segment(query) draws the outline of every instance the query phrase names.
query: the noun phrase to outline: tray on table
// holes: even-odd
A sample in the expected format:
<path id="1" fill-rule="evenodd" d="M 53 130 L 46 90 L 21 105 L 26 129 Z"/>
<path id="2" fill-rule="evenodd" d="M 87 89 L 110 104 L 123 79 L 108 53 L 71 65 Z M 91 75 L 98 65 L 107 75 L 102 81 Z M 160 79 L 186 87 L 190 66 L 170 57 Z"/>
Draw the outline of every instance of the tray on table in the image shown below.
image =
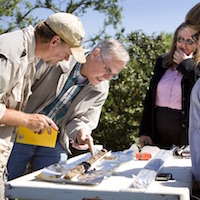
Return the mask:
<path id="1" fill-rule="evenodd" d="M 91 154 L 89 153 L 83 154 L 72 158 L 67 161 L 67 163 L 61 163 L 50 165 L 50 166 L 43 169 L 40 174 L 35 177 L 38 180 L 52 182 L 68 184 L 90 185 L 96 185 L 100 184 L 103 180 L 111 176 L 116 169 L 122 164 L 132 160 L 134 157 L 134 151 L 132 150 L 127 150 L 123 151 L 113 152 L 109 151 L 103 156 L 92 164 L 85 172 L 78 175 L 74 177 L 70 180 L 70 179 L 63 178 L 67 172 L 71 170 L 78 165 L 82 163 L 84 165 L 91 156 Z M 94 152 L 97 153 L 99 152 Z"/>

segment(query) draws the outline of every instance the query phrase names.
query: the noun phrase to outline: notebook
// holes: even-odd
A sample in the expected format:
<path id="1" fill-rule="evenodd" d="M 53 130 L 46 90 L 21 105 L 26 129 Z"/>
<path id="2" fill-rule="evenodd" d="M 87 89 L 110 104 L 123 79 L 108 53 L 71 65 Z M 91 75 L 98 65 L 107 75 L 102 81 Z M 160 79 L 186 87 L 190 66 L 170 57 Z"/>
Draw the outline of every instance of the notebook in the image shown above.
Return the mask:
<path id="1" fill-rule="evenodd" d="M 42 134 L 38 134 L 31 130 L 25 127 L 21 126 L 19 126 L 18 129 L 16 140 L 17 143 L 26 144 L 34 145 L 38 146 L 42 146 L 54 148 L 55 147 L 58 131 L 59 130 L 56 130 L 51 127 L 51 134 L 48 133 L 46 127 L 45 130 Z"/>

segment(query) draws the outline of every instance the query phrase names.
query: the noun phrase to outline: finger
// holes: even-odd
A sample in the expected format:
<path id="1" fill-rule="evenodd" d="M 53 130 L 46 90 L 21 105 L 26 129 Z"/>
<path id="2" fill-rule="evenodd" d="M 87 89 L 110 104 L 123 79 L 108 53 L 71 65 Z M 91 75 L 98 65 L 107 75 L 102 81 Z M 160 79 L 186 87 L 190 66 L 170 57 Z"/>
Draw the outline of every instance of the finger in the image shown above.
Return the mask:
<path id="1" fill-rule="evenodd" d="M 175 59 L 179 58 L 178 57 L 178 56 L 175 52 L 173 55 L 174 60 Z"/>
<path id="2" fill-rule="evenodd" d="M 79 136 L 81 143 L 84 142 L 85 142 L 86 138 L 86 136 L 85 132 L 81 132 L 83 133 Z"/>
<path id="3" fill-rule="evenodd" d="M 45 127 L 43 122 L 41 121 L 39 126 L 38 128 L 38 132 L 36 133 L 41 134 L 44 132 Z"/>
<path id="4" fill-rule="evenodd" d="M 180 53 L 180 49 L 179 49 L 175 50 L 175 51 L 173 55 L 178 56 Z"/>
<path id="5" fill-rule="evenodd" d="M 183 51 L 179 48 L 176 49 L 178 50 L 174 51 L 179 54 Z"/>
<path id="6" fill-rule="evenodd" d="M 55 130 L 56 130 L 57 132 L 58 128 L 54 122 L 52 121 L 54 120 L 52 120 L 46 116 L 43 117 L 45 117 L 44 124 L 45 122 L 45 126 L 46 128 L 48 133 L 51 134 L 51 127 Z"/>
<path id="7" fill-rule="evenodd" d="M 46 120 L 49 125 L 51 125 L 52 128 L 56 130 L 58 130 L 58 127 L 53 120 L 48 117 L 44 115 Z"/>
<path id="8" fill-rule="evenodd" d="M 175 50 L 173 55 L 176 55 L 178 52 L 178 50 Z"/>
<path id="9" fill-rule="evenodd" d="M 193 53 L 192 51 L 189 55 L 190 59 L 191 58 L 193 57 Z"/>
<path id="10" fill-rule="evenodd" d="M 45 127 L 49 135 L 50 133 L 51 135 L 51 125 L 49 125 L 49 124 L 45 119 L 44 121 L 43 124 L 44 122 L 44 127 Z"/>
<path id="11" fill-rule="evenodd" d="M 82 134 L 80 138 L 81 140 L 81 144 L 84 143 L 82 144 L 87 144 L 87 146 L 88 146 L 92 156 L 94 156 L 93 148 L 94 144 L 93 143 L 93 139 L 90 134 Z"/>
<path id="12" fill-rule="evenodd" d="M 149 145 L 152 145 L 153 143 L 151 139 L 149 139 L 148 142 Z"/>
<path id="13" fill-rule="evenodd" d="M 40 134 L 42 134 L 43 133 L 45 128 L 42 122 L 41 121 L 40 125 L 39 125 L 37 130 L 35 130 L 35 133 Z"/>
<path id="14" fill-rule="evenodd" d="M 88 144 L 90 152 L 91 152 L 91 156 L 93 157 L 94 155 L 93 146 L 94 148 L 93 139 L 91 136 L 89 136 L 88 141 L 89 141 Z"/>
<path id="15" fill-rule="evenodd" d="M 51 120 L 52 121 L 48 122 L 54 130 L 58 131 L 58 126 Z"/>
<path id="16" fill-rule="evenodd" d="M 78 150 L 87 150 L 88 148 L 88 144 L 81 144 L 81 145 L 74 141 L 70 144 L 72 144 L 72 147 Z"/>
<path id="17" fill-rule="evenodd" d="M 44 131 L 44 129 L 41 129 L 38 133 L 38 134 L 42 134 Z"/>

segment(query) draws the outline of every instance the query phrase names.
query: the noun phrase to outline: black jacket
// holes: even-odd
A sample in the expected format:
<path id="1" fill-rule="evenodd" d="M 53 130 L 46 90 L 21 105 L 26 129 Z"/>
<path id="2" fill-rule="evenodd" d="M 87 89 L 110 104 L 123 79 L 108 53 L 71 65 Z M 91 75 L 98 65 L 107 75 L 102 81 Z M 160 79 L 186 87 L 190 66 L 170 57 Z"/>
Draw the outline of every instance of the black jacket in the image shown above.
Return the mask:
<path id="1" fill-rule="evenodd" d="M 153 141 L 154 144 L 156 135 L 155 130 L 155 104 L 156 92 L 158 83 L 166 71 L 168 69 L 162 67 L 162 63 L 163 61 L 164 55 L 162 55 L 158 57 L 155 67 L 154 72 L 154 74 L 150 82 L 149 90 L 148 90 L 146 95 L 144 107 L 142 120 L 141 122 L 139 136 L 143 135 L 147 135 L 151 137 Z M 181 134 L 181 143 L 184 144 L 188 144 L 188 136 L 189 116 L 190 94 L 196 79 L 196 68 L 195 64 L 192 59 L 186 59 L 179 64 L 177 68 L 178 71 L 183 74 L 183 77 L 181 82 L 182 90 L 182 114 L 181 123 L 182 129 Z"/>

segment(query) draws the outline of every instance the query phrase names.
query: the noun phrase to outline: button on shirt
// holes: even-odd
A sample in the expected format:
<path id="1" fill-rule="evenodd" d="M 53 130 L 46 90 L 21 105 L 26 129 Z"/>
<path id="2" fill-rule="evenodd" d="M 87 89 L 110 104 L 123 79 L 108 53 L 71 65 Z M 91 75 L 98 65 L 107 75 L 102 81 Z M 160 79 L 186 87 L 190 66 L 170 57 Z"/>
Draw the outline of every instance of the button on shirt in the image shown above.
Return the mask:
<path id="1" fill-rule="evenodd" d="M 176 70 L 174 70 L 170 68 L 170 69 L 167 70 L 159 82 L 157 87 L 156 96 L 156 103 L 155 101 L 156 106 L 162 107 L 166 107 L 174 109 L 181 110 L 182 108 L 182 96 L 181 83 L 183 76 L 181 73 Z"/>
<path id="2" fill-rule="evenodd" d="M 53 120 L 59 127 L 61 124 L 62 118 L 63 118 L 73 100 L 82 88 L 89 83 L 88 79 L 84 78 L 80 73 L 81 64 L 77 63 L 71 73 L 62 90 L 55 100 L 50 104 L 44 108 L 41 112 L 41 113 L 46 115 Z"/>

